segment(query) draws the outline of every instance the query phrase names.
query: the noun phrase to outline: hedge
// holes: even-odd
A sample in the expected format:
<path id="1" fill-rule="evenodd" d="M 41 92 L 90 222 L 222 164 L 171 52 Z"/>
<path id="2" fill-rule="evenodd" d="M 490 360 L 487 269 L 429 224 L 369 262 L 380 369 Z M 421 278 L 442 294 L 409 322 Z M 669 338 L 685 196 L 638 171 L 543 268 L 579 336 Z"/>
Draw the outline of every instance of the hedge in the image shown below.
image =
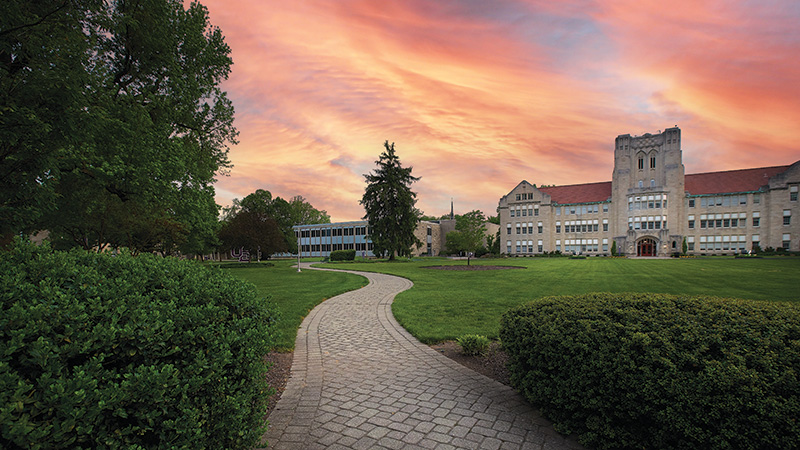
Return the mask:
<path id="1" fill-rule="evenodd" d="M 217 270 L 209 270 L 194 262 L 147 255 L 100 255 L 77 251 L 66 253 L 19 243 L 8 252 L 0 253 L 0 449 L 172 448 L 183 449 L 246 449 L 258 443 L 264 431 L 266 406 L 270 391 L 265 380 L 267 366 L 263 358 L 271 346 L 276 315 L 252 287 Z"/>
<path id="2" fill-rule="evenodd" d="M 335 250 L 330 253 L 330 261 L 352 261 L 355 259 L 356 251 L 354 250 Z"/>
<path id="3" fill-rule="evenodd" d="M 500 335 L 508 356 L 512 383 L 554 423 L 560 432 L 576 433 L 583 444 L 600 449 L 800 449 L 800 308 L 797 304 L 651 294 L 591 294 L 581 296 L 544 298 L 509 311 L 502 317 Z"/>

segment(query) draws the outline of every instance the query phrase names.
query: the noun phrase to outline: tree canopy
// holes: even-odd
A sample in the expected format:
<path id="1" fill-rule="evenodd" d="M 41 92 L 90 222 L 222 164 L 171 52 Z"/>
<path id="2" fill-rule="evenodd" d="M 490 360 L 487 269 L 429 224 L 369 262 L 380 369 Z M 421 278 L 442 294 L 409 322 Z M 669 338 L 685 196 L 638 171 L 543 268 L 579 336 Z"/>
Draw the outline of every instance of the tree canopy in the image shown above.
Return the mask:
<path id="1" fill-rule="evenodd" d="M 210 25 L 206 8 L 195 1 L 186 7 L 181 0 L 141 0 L 134 2 L 104 2 L 93 0 L 38 2 L 8 0 L 0 3 L 0 233 L 3 237 L 45 228 L 63 244 L 102 249 L 106 244 L 146 250 L 203 252 L 214 245 L 218 211 L 213 199 L 215 175 L 229 168 L 228 145 L 236 143 L 233 105 L 219 86 L 231 71 L 230 51 L 220 30 Z"/>
<path id="2" fill-rule="evenodd" d="M 457 252 L 462 251 L 466 252 L 468 257 L 467 262 L 469 266 L 471 256 L 480 248 L 483 246 L 486 239 L 486 233 L 485 218 L 482 212 L 478 210 L 474 210 L 470 212 L 456 217 L 456 230 L 446 234 L 446 243 L 448 251 L 452 251 Z"/>
<path id="3" fill-rule="evenodd" d="M 366 214 L 363 218 L 369 222 L 369 237 L 373 244 L 373 253 L 377 255 L 388 254 L 390 259 L 394 259 L 395 255 L 410 256 L 413 246 L 420 245 L 420 241 L 413 235 L 422 213 L 416 208 L 416 193 L 411 190 L 411 184 L 420 179 L 411 175 L 412 167 L 404 168 L 395 152 L 394 143 L 390 145 L 387 140 L 384 144 L 385 149 L 376 162 L 377 167 L 372 173 L 364 175 L 367 185 L 365 192 L 360 202 L 364 206 Z"/>
<path id="4" fill-rule="evenodd" d="M 297 242 L 293 228 L 294 225 L 325 223 L 330 223 L 330 217 L 325 210 L 317 210 L 301 196 L 293 196 L 289 202 L 279 197 L 273 198 L 269 190 L 259 189 L 240 200 L 234 199 L 231 206 L 224 209 L 221 229 L 219 235 L 220 239 L 227 250 L 243 247 L 254 253 L 260 247 L 263 254 L 269 255 L 281 252 L 297 252 Z"/>

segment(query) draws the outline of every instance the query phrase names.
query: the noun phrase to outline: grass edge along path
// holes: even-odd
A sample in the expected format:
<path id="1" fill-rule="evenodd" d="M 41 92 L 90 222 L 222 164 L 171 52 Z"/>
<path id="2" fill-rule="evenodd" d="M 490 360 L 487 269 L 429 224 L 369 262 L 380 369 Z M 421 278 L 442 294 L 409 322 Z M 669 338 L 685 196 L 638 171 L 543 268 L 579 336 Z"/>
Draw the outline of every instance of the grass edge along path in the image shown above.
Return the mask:
<path id="1" fill-rule="evenodd" d="M 429 344 L 451 340 L 465 334 L 478 334 L 498 339 L 500 316 L 508 309 L 541 297 L 553 295 L 575 295 L 593 292 L 649 292 L 682 295 L 706 295 L 718 297 L 776 301 L 800 301 L 800 258 L 753 259 L 713 258 L 642 260 L 618 258 L 593 258 L 576 260 L 567 258 L 522 258 L 478 260 L 472 264 L 525 266 L 524 270 L 472 271 L 429 270 L 424 266 L 445 265 L 464 265 L 465 261 L 451 261 L 441 258 L 422 258 L 409 261 L 388 262 L 384 261 L 320 264 L 319 267 L 385 273 L 407 278 L 415 284 L 413 288 L 398 295 L 391 308 L 397 321 L 420 341 Z"/>
<path id="2" fill-rule="evenodd" d="M 273 265 L 251 263 L 253 267 L 234 263 L 226 269 L 226 263 L 214 264 L 233 276 L 253 284 L 257 290 L 259 296 L 276 305 L 280 313 L 277 326 L 279 337 L 273 350 L 281 352 L 293 351 L 298 329 L 303 320 L 313 308 L 325 300 L 349 291 L 361 288 L 367 284 L 366 277 L 340 272 L 305 270 L 297 273 L 296 260 L 273 260 L 268 262 Z"/>

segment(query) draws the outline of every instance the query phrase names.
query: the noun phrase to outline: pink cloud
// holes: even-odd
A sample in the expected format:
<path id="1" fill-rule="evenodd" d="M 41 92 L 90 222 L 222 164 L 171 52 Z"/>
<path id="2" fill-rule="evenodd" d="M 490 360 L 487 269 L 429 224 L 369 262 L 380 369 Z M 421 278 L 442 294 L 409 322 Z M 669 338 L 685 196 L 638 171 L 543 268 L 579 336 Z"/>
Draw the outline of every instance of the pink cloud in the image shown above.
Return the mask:
<path id="1" fill-rule="evenodd" d="M 611 179 L 613 141 L 618 134 L 651 132 L 678 124 L 683 130 L 687 173 L 789 163 L 798 159 L 800 105 L 797 21 L 800 13 L 789 0 L 769 2 L 774 7 L 754 13 L 747 4 L 679 2 L 666 7 L 661 2 L 523 1 L 482 2 L 413 0 L 377 2 L 365 0 L 278 2 L 263 3 L 250 0 L 207 0 L 212 22 L 223 30 L 235 58 L 232 75 L 224 86 L 235 103 L 241 143 L 230 151 L 235 168 L 217 184 L 221 204 L 261 188 L 286 198 L 300 194 L 338 220 L 358 219 L 364 214 L 358 202 L 364 190 L 363 174 L 372 169 L 385 141 L 395 142 L 399 156 L 422 180 L 415 185 L 421 210 L 435 215 L 449 209 L 449 198 L 456 198 L 457 210 L 479 209 L 493 215 L 498 199 L 523 179 L 539 184 L 567 184 Z"/>

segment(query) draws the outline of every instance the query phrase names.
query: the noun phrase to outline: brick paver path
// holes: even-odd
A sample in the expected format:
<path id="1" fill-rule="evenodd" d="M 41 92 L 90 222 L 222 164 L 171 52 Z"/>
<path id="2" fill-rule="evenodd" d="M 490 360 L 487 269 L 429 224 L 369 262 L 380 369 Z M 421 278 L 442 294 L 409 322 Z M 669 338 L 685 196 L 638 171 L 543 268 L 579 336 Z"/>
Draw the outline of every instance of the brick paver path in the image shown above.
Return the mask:
<path id="1" fill-rule="evenodd" d="M 406 279 L 382 274 L 352 272 L 368 278 L 369 284 L 363 288 L 324 301 L 305 318 L 298 332 L 291 375 L 285 390 L 269 418 L 269 429 L 265 436 L 270 449 L 460 449 L 582 449 L 574 439 L 566 439 L 554 431 L 551 425 L 514 390 L 458 364 L 417 341 L 397 323 L 391 312 L 391 304 L 396 294 L 412 287 L 412 283 Z"/>

